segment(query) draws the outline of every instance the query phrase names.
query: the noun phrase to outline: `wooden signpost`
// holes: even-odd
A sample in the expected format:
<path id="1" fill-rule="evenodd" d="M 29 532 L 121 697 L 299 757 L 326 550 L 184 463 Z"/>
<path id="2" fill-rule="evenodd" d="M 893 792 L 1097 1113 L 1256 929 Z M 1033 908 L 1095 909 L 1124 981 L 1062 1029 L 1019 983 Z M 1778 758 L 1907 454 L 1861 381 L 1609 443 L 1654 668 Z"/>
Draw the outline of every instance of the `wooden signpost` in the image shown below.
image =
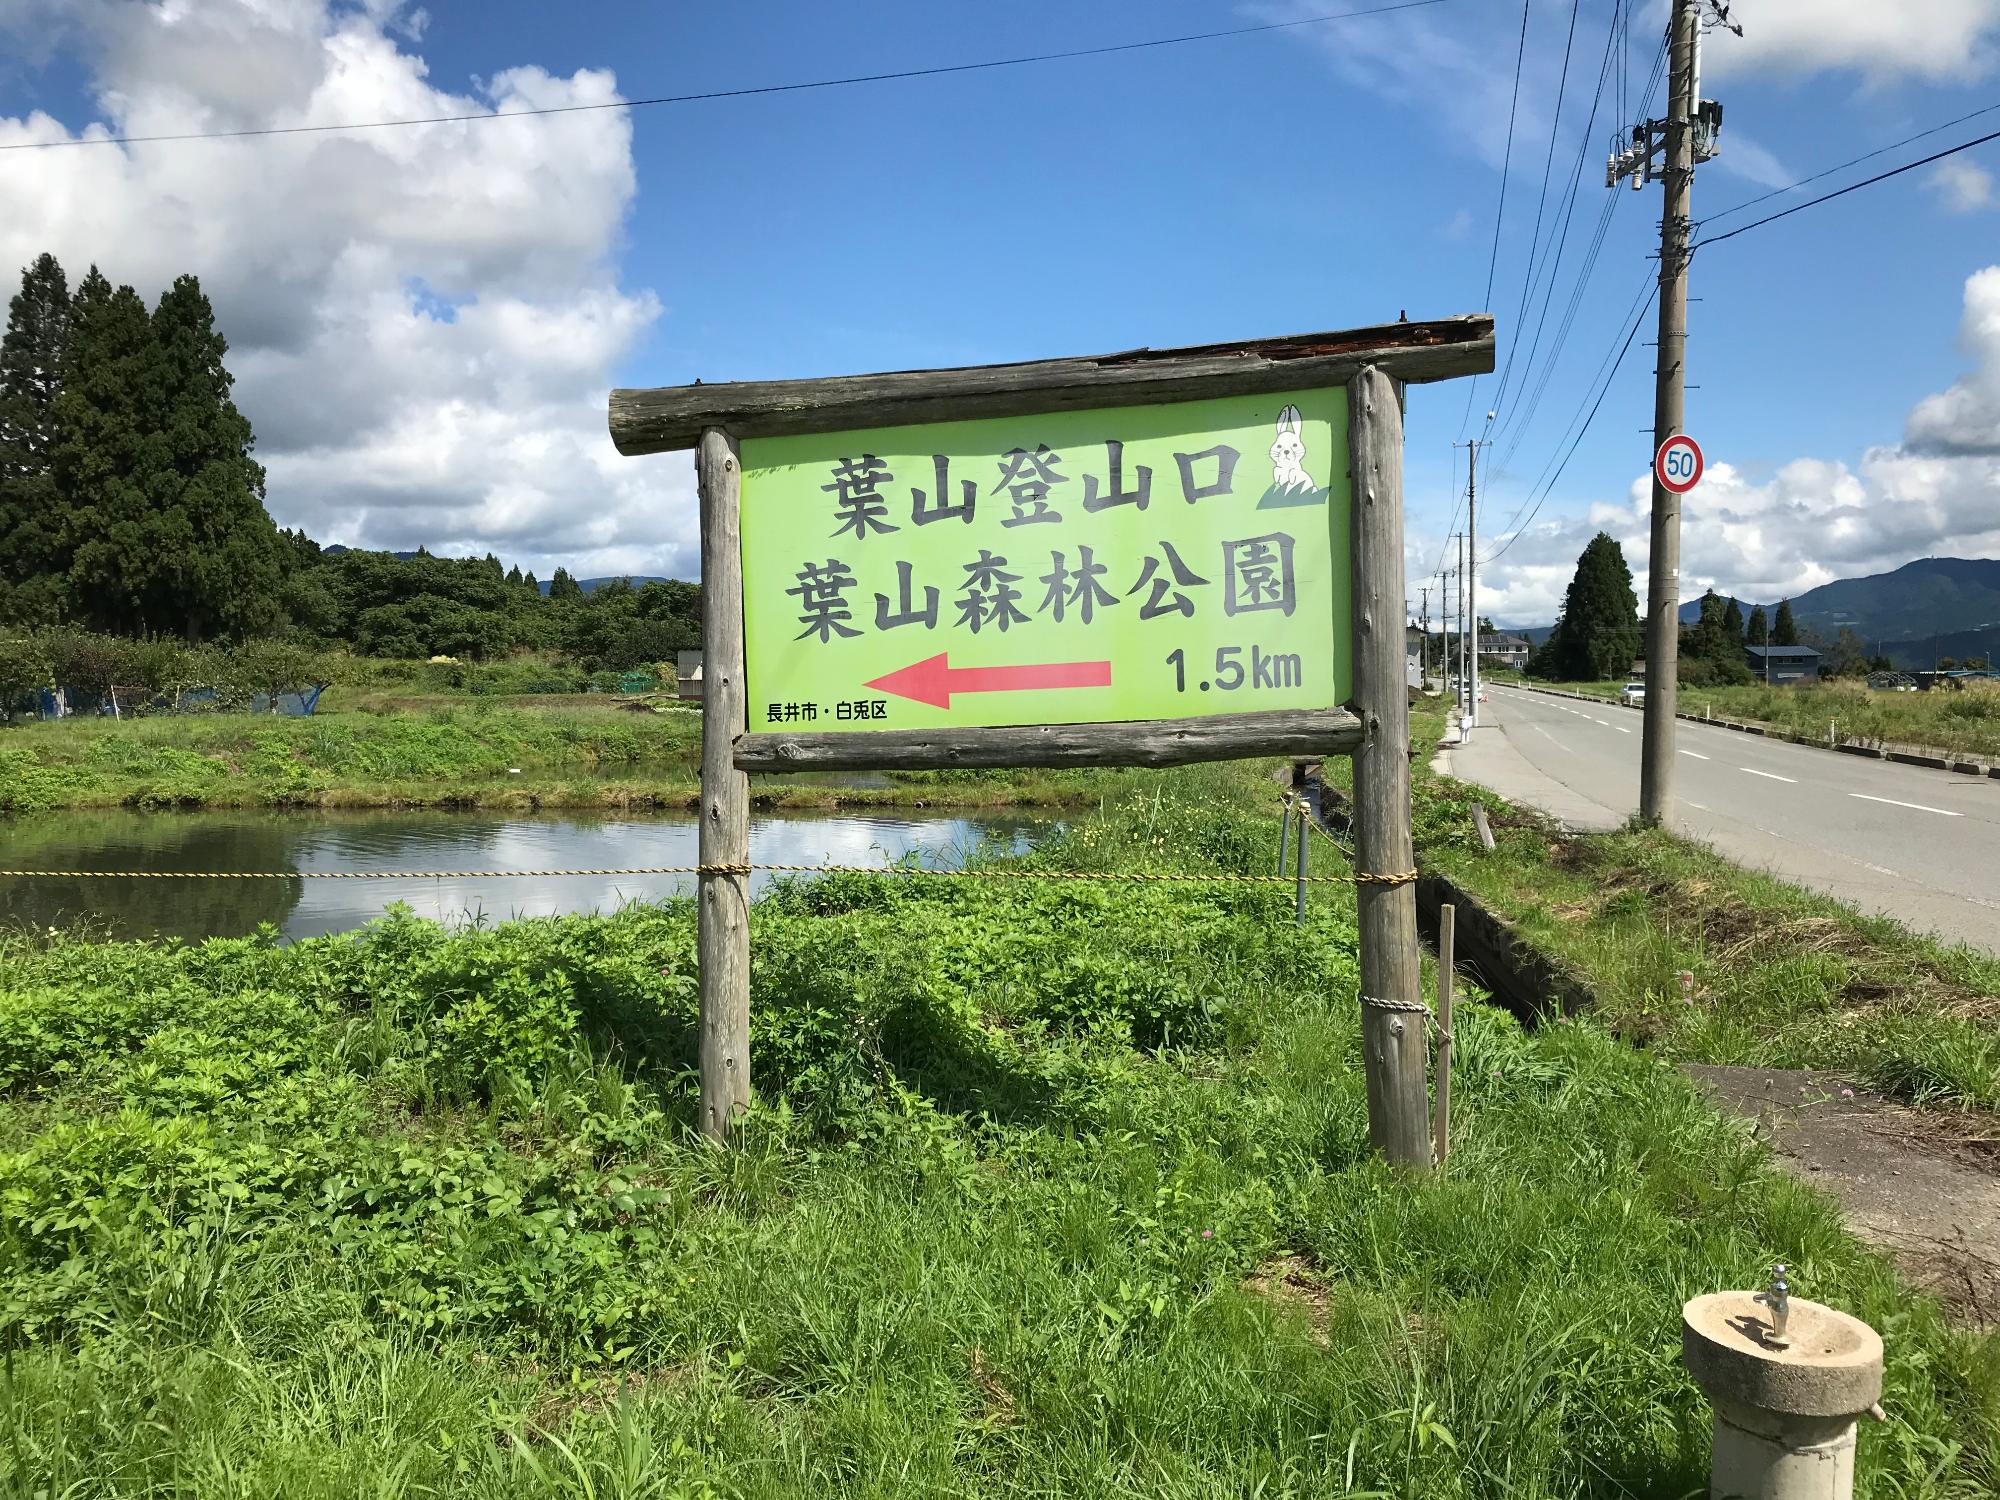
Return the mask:
<path id="1" fill-rule="evenodd" d="M 610 434 L 625 455 L 695 448 L 701 507 L 705 693 L 699 891 L 702 1128 L 720 1139 L 749 1100 L 748 771 L 1177 764 L 1228 757 L 1354 755 L 1361 990 L 1372 1142 L 1392 1160 L 1418 1166 L 1431 1160 L 1414 891 L 1403 877 L 1411 868 L 1401 467 L 1402 385 L 1492 370 L 1493 322 L 1481 316 L 1231 344 L 963 369 L 612 392 Z"/>

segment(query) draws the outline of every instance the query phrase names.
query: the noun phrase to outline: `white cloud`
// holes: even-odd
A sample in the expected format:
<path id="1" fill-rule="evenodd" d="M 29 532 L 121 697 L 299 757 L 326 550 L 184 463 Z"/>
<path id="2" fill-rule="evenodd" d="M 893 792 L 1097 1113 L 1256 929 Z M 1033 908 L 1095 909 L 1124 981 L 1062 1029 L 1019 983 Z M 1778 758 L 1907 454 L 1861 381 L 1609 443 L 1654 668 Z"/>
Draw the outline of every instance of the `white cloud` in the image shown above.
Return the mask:
<path id="1" fill-rule="evenodd" d="M 1903 75 L 1931 81 L 1971 81 L 1993 71 L 2000 34 L 2000 0 L 1733 0 L 1730 11 L 1745 33 L 1740 37 L 1723 30 L 1710 30 L 1703 46 L 1703 74 L 1717 77 L 1751 72 L 1800 75 L 1827 70 L 1856 70 L 1878 84 Z"/>
<path id="2" fill-rule="evenodd" d="M 256 427 L 276 519 L 347 544 L 493 551 L 546 573 L 556 561 L 585 572 L 690 572 L 698 555 L 689 466 L 618 459 L 605 433 L 604 404 L 613 369 L 646 337 L 661 310 L 652 292 L 620 287 L 614 256 L 636 185 L 628 116 L 610 111 L 233 142 L 78 146 L 0 155 L 0 269 L 53 250 L 75 279 L 91 261 L 151 297 L 182 271 L 198 274 L 231 344 L 238 400 Z M 561 78 L 530 65 L 504 70 L 465 95 L 434 86 L 415 46 L 426 17 L 398 0 L 368 0 L 358 9 L 324 0 L 67 0 L 0 0 L 0 33 L 48 27 L 88 65 L 103 123 L 75 127 L 40 113 L 0 121 L 0 143 L 335 123 L 615 102 L 612 74 L 589 69 Z"/>
<path id="3" fill-rule="evenodd" d="M 1718 167 L 1757 186 L 1768 188 L 1788 187 L 1795 179 L 1795 174 L 1786 168 L 1772 152 L 1738 131 L 1725 128 L 1721 136 L 1721 148 L 1714 161 Z"/>
<path id="4" fill-rule="evenodd" d="M 1945 391 L 1926 397 L 1909 413 L 1903 442 L 1866 448 L 1856 463 L 1818 458 L 1795 458 L 1759 483 L 1726 462 L 1711 462 L 1701 484 L 1682 501 L 1682 598 L 1697 598 L 1706 587 L 1759 602 L 1791 596 L 1832 580 L 1887 571 L 1924 556 L 2000 557 L 2000 264 L 1967 279 L 1960 345 L 1974 367 Z M 1582 547 L 1598 529 L 1621 542 L 1643 598 L 1650 517 L 1650 482 L 1639 475 L 1621 499 L 1591 503 L 1584 514 L 1540 520 L 1481 573 L 1480 611 L 1508 624 L 1544 623 L 1553 618 Z"/>
<path id="5" fill-rule="evenodd" d="M 1983 167 L 1963 158 L 1950 158 L 1938 164 L 1927 179 L 1927 186 L 1940 193 L 1948 209 L 1961 213 L 1973 212 L 1991 205 L 1994 197 L 1992 177 Z"/>

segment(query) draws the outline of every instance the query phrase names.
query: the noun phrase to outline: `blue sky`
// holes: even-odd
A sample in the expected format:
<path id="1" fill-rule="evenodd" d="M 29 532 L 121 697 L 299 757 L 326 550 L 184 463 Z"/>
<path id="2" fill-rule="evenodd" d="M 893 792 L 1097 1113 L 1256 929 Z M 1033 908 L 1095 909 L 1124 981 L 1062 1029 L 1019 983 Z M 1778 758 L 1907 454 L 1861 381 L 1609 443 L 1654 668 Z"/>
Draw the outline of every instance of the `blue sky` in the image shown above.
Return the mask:
<path id="1" fill-rule="evenodd" d="M 488 550 L 541 567 L 687 573 L 696 553 L 685 461 L 617 459 L 600 433 L 606 387 L 969 363 L 1189 343 L 1490 309 L 1519 366 L 1499 402 L 1481 521 L 1494 552 L 1559 446 L 1651 265 L 1660 193 L 1619 189 L 1605 241 L 1539 403 L 1528 409 L 1605 201 L 1602 165 L 1622 94 L 1641 90 L 1658 49 L 1665 3 L 1637 1 L 1586 138 L 1614 0 L 1583 0 L 1558 123 L 1554 119 L 1570 0 L 1533 0 L 1493 291 L 1486 291 L 1522 8 L 1512 0 L 1451 0 L 1385 15 L 1174 47 L 942 77 L 636 110 L 345 136 L 0 153 L 0 250 L 16 265 L 44 247 L 155 292 L 180 269 L 197 270 L 217 300 L 280 520 L 347 543 Z M 1996 261 L 1995 144 L 1718 245 L 1695 263 L 1687 424 L 1707 448 L 1712 477 L 1690 502 L 1686 580 L 1765 598 L 1936 552 L 2000 555 L 2000 275 L 1973 281 Z M 68 138 L 96 121 L 125 131 L 247 127 L 630 98 L 964 62 L 1365 8 L 1381 0 L 1219 3 L 584 5 L 215 0 L 194 11 L 93 0 L 1 0 L 0 142 Z M 1723 154 L 1697 176 L 1696 218 L 1999 99 L 2000 0 L 1737 0 L 1746 37 L 1710 36 L 1703 91 L 1727 106 Z M 1490 613 L 1521 624 L 1547 618 L 1584 540 L 1601 524 L 1642 564 L 1651 401 L 1650 319 L 1533 527 L 1488 568 Z M 1407 460 L 1412 595 L 1438 557 L 1459 485 L 1463 382 L 1412 392 Z M 1542 297 L 1522 289 L 1554 123 L 1543 255 L 1579 182 L 1537 361 L 1526 363 Z M 1815 186 L 1813 192 L 1995 127 L 1995 114 Z M 1472 394 L 1476 431 L 1498 381 Z M 1730 228 L 1799 196 L 1721 220 Z"/>

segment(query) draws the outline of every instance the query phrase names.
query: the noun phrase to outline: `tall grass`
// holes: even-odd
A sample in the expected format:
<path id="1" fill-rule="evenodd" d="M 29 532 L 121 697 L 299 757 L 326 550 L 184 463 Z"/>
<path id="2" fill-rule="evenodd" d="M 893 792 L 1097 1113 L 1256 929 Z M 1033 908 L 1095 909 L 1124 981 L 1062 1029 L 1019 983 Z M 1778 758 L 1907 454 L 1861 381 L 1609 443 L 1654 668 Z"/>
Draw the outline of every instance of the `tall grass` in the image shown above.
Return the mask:
<path id="1" fill-rule="evenodd" d="M 1588 1024 L 1530 1033 L 1475 1002 L 1458 1021 L 1460 1132 L 1450 1171 L 1424 1180 L 1384 1170 L 1367 1151 L 1350 894 L 1318 886 L 1302 928 L 1283 888 L 835 879 L 781 889 L 754 910 L 753 1039 L 762 1103 L 736 1149 L 716 1152 L 690 1134 L 692 912 L 682 905 L 449 934 L 401 916 L 351 938 L 152 946 L 13 939 L 0 949 L 1 1493 L 153 1496 L 1686 1495 L 1704 1484 L 1708 1415 L 1677 1361 L 1680 1301 L 1787 1261 L 1801 1290 L 1872 1320 L 1888 1336 L 1890 1424 L 1862 1435 L 1863 1483 L 1873 1495 L 1975 1496 L 2000 1483 L 2000 1361 L 1845 1236 L 1827 1202 L 1781 1173 L 1747 1133 L 1713 1116 L 1669 1068 Z M 1243 767 L 1134 778 L 1130 796 L 1029 858 L 1058 868 L 1263 870 L 1274 833 L 1269 787 Z"/>

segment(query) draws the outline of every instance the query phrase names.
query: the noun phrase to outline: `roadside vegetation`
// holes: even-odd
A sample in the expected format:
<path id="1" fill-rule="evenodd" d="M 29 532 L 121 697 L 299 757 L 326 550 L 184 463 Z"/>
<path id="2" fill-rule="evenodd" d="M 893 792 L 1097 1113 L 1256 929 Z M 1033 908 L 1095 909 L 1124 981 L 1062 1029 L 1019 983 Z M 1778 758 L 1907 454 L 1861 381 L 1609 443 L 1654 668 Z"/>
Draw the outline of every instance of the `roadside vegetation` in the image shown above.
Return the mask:
<path id="1" fill-rule="evenodd" d="M 458 705 L 425 710 L 318 714 L 308 717 L 224 715 L 163 716 L 121 721 L 98 717 L 24 723 L 0 732 L 0 814 L 117 807 L 155 810 L 245 808 L 669 809 L 694 806 L 699 780 L 700 709 L 670 701 L 624 709 L 553 701 L 524 707 L 461 699 Z M 828 778 L 771 776 L 753 780 L 752 797 L 762 807 L 797 809 L 849 806 L 1092 806 L 1120 782 L 1116 771 L 900 771 L 857 783 Z"/>
<path id="2" fill-rule="evenodd" d="M 1596 998 L 1598 1017 L 1619 1035 L 1664 1059 L 1715 1064 L 1838 1070 L 1893 1098 L 1947 1110 L 2000 1111 L 2000 958 L 1919 935 L 1891 919 L 1865 915 L 1829 897 L 1750 871 L 1689 840 L 1638 827 L 1604 834 L 1564 834 L 1539 813 L 1515 807 L 1483 788 L 1432 773 L 1424 764 L 1443 729 L 1442 709 L 1413 714 L 1420 751 L 1413 795 L 1417 849 L 1423 867 L 1449 876 L 1515 925 L 1531 946 L 1577 976 Z M 1484 850 L 1471 817 L 1474 804 L 1485 806 L 1497 847 Z M 1992 1136 L 1993 1115 L 1981 1115 L 1976 1135 Z M 1327 769 L 1337 784 L 1346 780 L 1343 762 Z"/>
<path id="3" fill-rule="evenodd" d="M 350 938 L 153 945 L 17 936 L 0 946 L 0 1337 L 7 1344 L 0 1482 L 19 1494 L 667 1496 L 839 1494 L 1687 1495 L 1706 1483 L 1708 1410 L 1678 1364 L 1678 1307 L 1693 1292 L 1753 1281 L 1770 1261 L 1886 1333 L 1890 1422 L 1861 1435 L 1865 1493 L 1982 1496 L 2000 1482 L 2000 1358 L 1843 1233 L 1827 1201 L 1789 1179 L 1745 1129 L 1717 1118 L 1669 1066 L 1586 1020 L 1531 1032 L 1477 1002 L 1460 1012 L 1455 1154 L 1437 1179 L 1403 1179 L 1369 1159 L 1358 1048 L 1351 890 L 1317 885 L 1300 928 L 1286 886 L 835 878 L 783 888 L 753 911 L 753 1042 L 763 1103 L 732 1152 L 692 1138 L 693 911 L 684 904 L 451 933 L 401 915 Z M 1276 802 L 1261 768 L 1238 765 L 1126 777 L 1126 794 L 1025 858 L 1031 865 L 1138 872 L 1268 871 Z"/>
<path id="4" fill-rule="evenodd" d="M 1680 711 L 1759 724 L 1824 743 L 1830 726 L 1841 741 L 1906 744 L 2000 759 L 2000 681 L 1969 680 L 1956 687 L 1940 687 L 1927 692 L 1878 691 L 1852 679 L 1838 679 L 1790 687 L 1739 686 L 1681 687 L 1679 697 Z M 1524 684 L 1614 697 L 1626 678 Z"/>

